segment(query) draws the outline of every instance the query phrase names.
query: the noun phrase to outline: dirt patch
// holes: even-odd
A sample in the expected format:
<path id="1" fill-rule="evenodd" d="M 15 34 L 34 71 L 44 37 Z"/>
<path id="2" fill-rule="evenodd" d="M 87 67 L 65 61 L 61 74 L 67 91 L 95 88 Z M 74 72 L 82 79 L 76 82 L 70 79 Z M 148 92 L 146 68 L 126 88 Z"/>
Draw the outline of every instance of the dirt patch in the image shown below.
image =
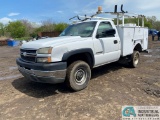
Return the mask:
<path id="1" fill-rule="evenodd" d="M 64 84 L 56 84 L 58 85 L 35 83 L 30 81 L 26 79 L 19 73 L 17 69 L 15 60 L 19 55 L 19 47 L 8 47 L 6 46 L 0 47 L 0 65 L 1 63 L 0 72 L 0 110 L 0 119 L 3 120 L 9 119 L 10 120 L 17 120 L 21 119 L 26 120 L 31 119 L 29 120 L 35 119 L 58 120 L 60 119 L 69 120 L 121 120 L 121 110 L 122 106 L 127 105 L 144 106 L 148 105 L 148 106 L 152 105 L 153 106 L 160 105 L 160 52 L 160 41 L 151 41 L 150 39 L 149 44 L 150 53 L 141 53 L 141 62 L 138 68 L 133 69 L 123 64 L 114 63 L 97 68 L 92 71 L 92 78 L 90 82 L 88 87 L 84 90 L 79 92 L 74 93 L 69 90 Z"/>

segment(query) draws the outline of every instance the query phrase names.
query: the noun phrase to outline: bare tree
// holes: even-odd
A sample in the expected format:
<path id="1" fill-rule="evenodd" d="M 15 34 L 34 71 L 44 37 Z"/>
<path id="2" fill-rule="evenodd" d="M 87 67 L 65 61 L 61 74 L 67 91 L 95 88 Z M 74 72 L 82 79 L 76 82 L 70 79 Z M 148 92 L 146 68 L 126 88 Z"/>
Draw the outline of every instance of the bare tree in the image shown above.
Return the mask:
<path id="1" fill-rule="evenodd" d="M 153 28 L 157 27 L 156 26 L 155 24 L 157 20 L 156 16 L 150 16 L 152 17 L 147 17 L 147 20 L 151 23 Z"/>
<path id="2" fill-rule="evenodd" d="M 54 31 L 55 27 L 55 24 L 52 19 L 47 19 L 49 20 L 42 21 L 42 31 L 45 32 L 50 32 Z"/>
<path id="3" fill-rule="evenodd" d="M 159 31 L 160 31 L 160 21 L 156 21 L 154 24 L 154 28 Z"/>
<path id="4" fill-rule="evenodd" d="M 22 20 L 21 21 L 23 25 L 24 25 L 26 29 L 25 34 L 25 36 L 30 36 L 30 34 L 32 34 L 34 30 L 35 29 L 30 21 L 24 19 Z"/>

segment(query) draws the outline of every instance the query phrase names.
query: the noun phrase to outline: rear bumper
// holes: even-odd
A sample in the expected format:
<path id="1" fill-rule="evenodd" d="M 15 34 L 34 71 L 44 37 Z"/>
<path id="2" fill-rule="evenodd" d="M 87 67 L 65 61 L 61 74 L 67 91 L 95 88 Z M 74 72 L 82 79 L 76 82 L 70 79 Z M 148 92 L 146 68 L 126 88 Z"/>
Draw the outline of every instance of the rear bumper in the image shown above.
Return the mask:
<path id="1" fill-rule="evenodd" d="M 66 74 L 66 70 L 67 64 L 66 62 L 52 63 L 29 63 L 22 61 L 19 57 L 16 61 L 18 66 L 18 68 L 21 74 L 28 79 L 36 82 L 49 83 L 54 83 L 52 84 L 61 83 L 65 81 Z"/>

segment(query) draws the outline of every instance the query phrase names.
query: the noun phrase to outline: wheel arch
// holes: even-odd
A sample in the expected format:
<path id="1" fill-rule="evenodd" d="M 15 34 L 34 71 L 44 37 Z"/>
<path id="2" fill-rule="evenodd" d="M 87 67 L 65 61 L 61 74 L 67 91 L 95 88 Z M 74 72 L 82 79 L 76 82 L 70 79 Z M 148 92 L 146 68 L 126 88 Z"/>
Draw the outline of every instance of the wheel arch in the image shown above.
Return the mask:
<path id="1" fill-rule="evenodd" d="M 135 45 L 134 50 L 135 51 L 143 52 L 142 51 L 142 47 L 140 43 L 139 43 Z"/>
<path id="2" fill-rule="evenodd" d="M 62 58 L 62 61 L 67 61 L 67 66 L 71 64 L 73 62 L 77 60 L 82 60 L 88 63 L 91 68 L 93 68 L 93 67 L 95 63 L 94 55 L 92 49 L 90 48 L 86 48 L 82 49 L 79 49 L 70 51 L 64 54 Z"/>

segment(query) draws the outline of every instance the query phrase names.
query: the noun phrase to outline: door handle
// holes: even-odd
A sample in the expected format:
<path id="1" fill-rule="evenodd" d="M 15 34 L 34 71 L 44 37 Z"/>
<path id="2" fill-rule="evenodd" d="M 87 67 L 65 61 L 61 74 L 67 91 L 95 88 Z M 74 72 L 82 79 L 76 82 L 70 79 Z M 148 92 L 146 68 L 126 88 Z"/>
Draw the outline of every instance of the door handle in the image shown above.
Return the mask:
<path id="1" fill-rule="evenodd" d="M 116 40 L 114 40 L 114 44 L 117 44 L 119 42 Z"/>

